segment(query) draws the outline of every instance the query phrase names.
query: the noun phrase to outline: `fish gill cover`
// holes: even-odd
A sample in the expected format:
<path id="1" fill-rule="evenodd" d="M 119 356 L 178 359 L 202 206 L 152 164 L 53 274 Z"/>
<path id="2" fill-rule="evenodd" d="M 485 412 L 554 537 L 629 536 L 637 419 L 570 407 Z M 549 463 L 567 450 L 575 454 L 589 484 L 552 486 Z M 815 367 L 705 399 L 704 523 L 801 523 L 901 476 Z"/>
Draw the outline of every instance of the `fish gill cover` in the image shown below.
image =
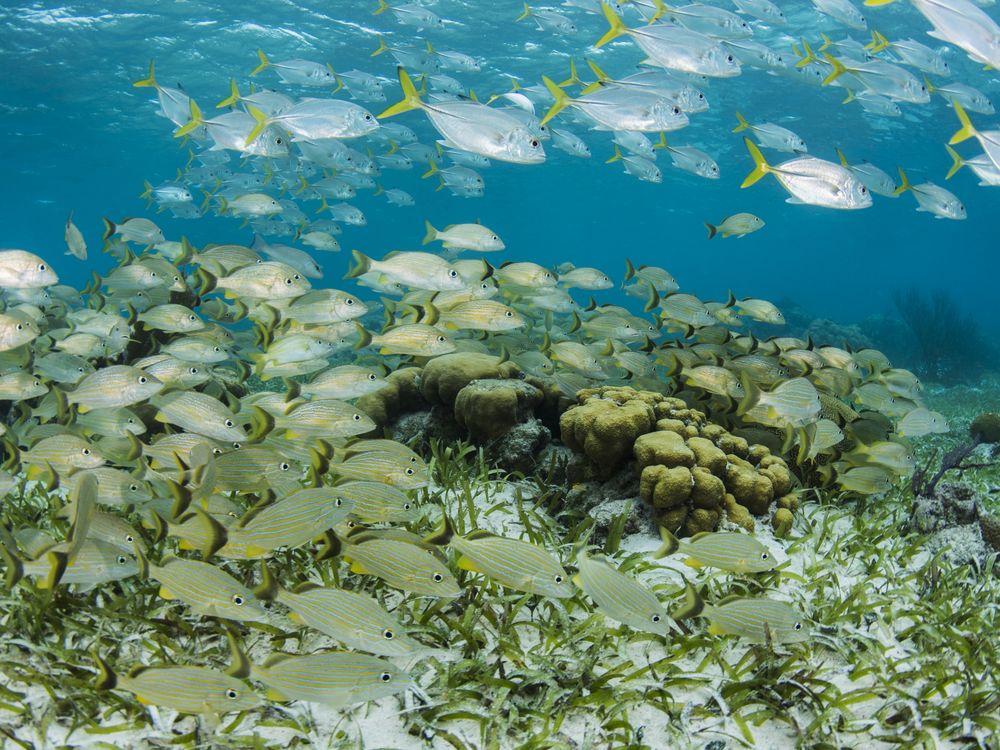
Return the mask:
<path id="1" fill-rule="evenodd" d="M 180 743 L 493 747 L 835 746 L 886 743 L 995 746 L 996 606 L 996 518 L 981 508 L 992 463 L 980 429 L 964 444 L 957 428 L 996 393 L 927 388 L 922 380 L 988 383 L 991 275 L 968 271 L 988 257 L 1000 154 L 991 101 L 1000 31 L 988 12 L 964 0 L 863 9 L 845 0 L 781 7 L 759 0 L 728 6 L 571 0 L 559 6 L 443 2 L 219 7 L 199 3 L 4 7 L 5 133 L 9 216 L 0 252 L 0 401 L 3 405 L 3 722 L 0 729 L 13 744 L 127 745 L 180 733 Z M 939 482 L 946 472 L 963 473 L 981 485 Z M 952 288 L 924 302 L 919 288 Z"/>

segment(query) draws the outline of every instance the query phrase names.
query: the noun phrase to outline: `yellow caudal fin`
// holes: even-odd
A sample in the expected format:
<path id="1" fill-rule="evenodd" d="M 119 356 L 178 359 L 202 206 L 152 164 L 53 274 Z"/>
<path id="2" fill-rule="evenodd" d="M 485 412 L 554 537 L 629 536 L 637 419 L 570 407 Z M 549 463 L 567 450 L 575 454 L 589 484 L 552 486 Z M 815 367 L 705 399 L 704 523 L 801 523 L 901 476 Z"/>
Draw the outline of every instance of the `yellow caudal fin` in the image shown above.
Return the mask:
<path id="1" fill-rule="evenodd" d="M 653 144 L 652 148 L 655 150 L 661 150 L 669 148 L 664 131 L 660 131 L 659 141 Z"/>
<path id="2" fill-rule="evenodd" d="M 401 113 L 415 109 L 421 108 L 423 104 L 411 78 L 402 66 L 398 66 L 397 71 L 401 88 L 403 93 L 403 99 L 399 102 L 389 107 L 377 116 L 377 119 L 391 117 Z"/>
<path id="3" fill-rule="evenodd" d="M 824 78 L 822 82 L 824 86 L 828 85 L 834 81 L 849 70 L 841 61 L 828 53 L 824 53 L 824 57 L 833 66 L 833 71 Z"/>
<path id="4" fill-rule="evenodd" d="M 143 180 L 144 190 L 139 197 L 148 201 L 147 204 L 147 208 L 152 202 L 152 196 L 153 186 L 147 181 Z"/>
<path id="5" fill-rule="evenodd" d="M 876 30 L 872 30 L 872 40 L 869 44 L 865 45 L 865 49 L 874 54 L 887 49 L 890 45 L 889 40 L 882 34 Z"/>
<path id="6" fill-rule="evenodd" d="M 602 2 L 602 9 L 606 19 L 609 24 L 609 30 L 595 43 L 594 47 L 598 48 L 628 31 L 621 19 L 606 2 Z"/>
<path id="7" fill-rule="evenodd" d="M 744 136 L 744 143 L 755 164 L 754 168 L 741 184 L 741 188 L 745 188 L 752 185 L 772 170 L 767 163 L 763 155 L 757 146 L 748 138 Z"/>
<path id="8" fill-rule="evenodd" d="M 603 85 L 612 80 L 597 64 L 590 60 L 586 60 L 588 65 L 597 77 L 596 81 L 584 87 L 580 93 L 581 96 L 586 95 L 600 89 Z"/>
<path id="9" fill-rule="evenodd" d="M 223 108 L 229 106 L 233 106 L 240 101 L 241 97 L 235 79 L 231 79 L 231 92 L 230 96 L 225 98 L 216 104 L 216 108 Z"/>
<path id="10" fill-rule="evenodd" d="M 378 0 L 378 8 L 371 14 L 376 15 L 381 14 L 390 9 L 390 6 L 383 0 Z"/>
<path id="11" fill-rule="evenodd" d="M 928 93 L 933 93 L 937 91 L 937 88 L 931 83 L 929 79 L 925 76 L 924 81 Z"/>
<path id="12" fill-rule="evenodd" d="M 804 52 L 802 57 L 796 64 L 795 68 L 802 68 L 814 63 L 817 61 L 815 54 L 805 39 L 801 39 Z"/>
<path id="13" fill-rule="evenodd" d="M 543 76 L 543 81 L 547 88 L 554 98 L 555 102 L 541 121 L 539 125 L 544 125 L 567 106 L 572 103 L 572 99 L 548 77 Z"/>
<path id="14" fill-rule="evenodd" d="M 174 137 L 182 137 L 195 130 L 204 123 L 203 115 L 199 107 L 193 98 L 189 99 L 191 118 L 189 122 L 174 132 Z"/>
<path id="15" fill-rule="evenodd" d="M 437 239 L 438 232 L 429 221 L 430 220 L 425 220 L 425 225 L 426 231 L 422 243 L 424 245 L 428 244 L 433 241 Z"/>
<path id="16" fill-rule="evenodd" d="M 832 40 L 825 34 L 821 33 L 820 35 L 823 41 L 822 45 L 820 46 L 818 51 L 822 52 L 824 51 L 833 45 Z"/>
<path id="17" fill-rule="evenodd" d="M 583 85 L 583 81 L 578 76 L 574 60 L 570 58 L 569 68 L 570 66 L 570 77 L 559 83 L 560 86 L 579 85 Z"/>
<path id="18" fill-rule="evenodd" d="M 620 150 L 618 144 L 613 144 L 614 148 L 614 153 L 611 157 L 606 160 L 606 163 L 611 163 L 622 160 L 622 155 Z"/>
<path id="19" fill-rule="evenodd" d="M 898 170 L 901 180 L 901 184 L 894 192 L 895 195 L 900 195 L 909 190 L 912 190 L 913 187 L 908 178 L 903 168 L 899 166 Z"/>
<path id="20" fill-rule="evenodd" d="M 526 19 L 531 16 L 531 9 L 526 1 L 523 5 L 524 11 L 514 20 L 518 22 Z"/>
<path id="21" fill-rule="evenodd" d="M 841 104 L 847 104 L 855 100 L 857 98 L 849 87 L 847 90 L 847 95 Z"/>
<path id="22" fill-rule="evenodd" d="M 370 55 L 371 57 L 378 56 L 389 50 L 388 46 L 387 46 L 383 37 L 379 35 L 378 39 L 379 45 Z"/>
<path id="23" fill-rule="evenodd" d="M 254 127 L 250 132 L 246 138 L 245 145 L 248 146 L 254 142 L 269 124 L 269 119 L 267 115 L 259 109 L 249 104 L 248 111 L 253 117 L 256 123 Z"/>
<path id="24" fill-rule="evenodd" d="M 336 73 L 333 67 L 327 62 L 326 66 L 329 71 L 336 81 L 336 85 L 334 89 L 331 93 L 336 93 L 343 89 L 344 85 L 343 81 Z"/>
<path id="25" fill-rule="evenodd" d="M 432 176 L 438 172 L 437 163 L 433 160 L 429 160 L 430 167 L 426 172 L 421 175 L 421 179 L 425 179 Z"/>
<path id="26" fill-rule="evenodd" d="M 950 145 L 946 145 L 945 147 L 953 160 L 953 164 L 946 175 L 946 180 L 950 179 L 956 173 L 965 165 L 965 161 L 961 157 Z"/>
<path id="27" fill-rule="evenodd" d="M 864 5 L 871 7 L 875 7 L 882 6 L 890 4 L 896 0 L 864 0 Z"/>
<path id="28" fill-rule="evenodd" d="M 149 73 L 147 78 L 135 81 L 132 85 L 135 87 L 151 87 L 158 88 L 158 85 L 155 79 L 154 60 L 150 60 L 149 67 Z"/>
<path id="29" fill-rule="evenodd" d="M 949 141 L 949 145 L 954 145 L 977 135 L 977 132 L 964 109 L 957 100 L 952 99 L 952 104 L 956 114 L 960 121 L 962 127 L 953 135 Z"/>
<path id="30" fill-rule="evenodd" d="M 252 76 L 256 75 L 271 66 L 271 63 L 261 48 L 257 52 L 259 60 L 259 64 L 251 71 L 250 75 Z"/>
<path id="31" fill-rule="evenodd" d="M 663 0 L 654 0 L 654 5 L 656 10 L 649 20 L 648 24 L 653 24 L 669 11 L 669 10 Z"/>
<path id="32" fill-rule="evenodd" d="M 739 111 L 735 111 L 735 115 L 738 121 L 738 126 L 731 131 L 735 133 L 751 129 L 751 126 L 748 122 Z"/>
<path id="33" fill-rule="evenodd" d="M 838 147 L 835 151 L 839 159 L 841 165 L 848 168 L 849 164 L 845 156 L 843 153 Z"/>

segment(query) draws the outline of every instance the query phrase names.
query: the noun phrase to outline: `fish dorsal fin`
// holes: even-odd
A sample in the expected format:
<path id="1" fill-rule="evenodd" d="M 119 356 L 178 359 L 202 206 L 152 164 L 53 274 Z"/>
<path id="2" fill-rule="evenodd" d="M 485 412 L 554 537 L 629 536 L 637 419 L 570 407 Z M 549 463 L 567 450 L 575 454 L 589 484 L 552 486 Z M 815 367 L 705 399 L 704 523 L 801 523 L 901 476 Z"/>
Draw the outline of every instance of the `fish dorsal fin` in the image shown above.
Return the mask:
<path id="1" fill-rule="evenodd" d="M 126 675 L 129 679 L 134 679 L 138 677 L 145 672 L 151 668 L 150 665 L 137 665 L 128 671 Z"/>
<path id="2" fill-rule="evenodd" d="M 465 536 L 465 540 L 471 541 L 479 539 L 483 539 L 496 537 L 497 535 L 486 530 L 478 529 L 471 532 Z"/>
<path id="3" fill-rule="evenodd" d="M 716 532 L 706 531 L 702 531 L 697 533 L 692 536 L 687 540 L 690 544 L 702 538 L 713 535 Z"/>
<path id="4" fill-rule="evenodd" d="M 298 584 L 290 591 L 295 594 L 301 594 L 323 588 L 321 585 L 310 581 L 306 581 Z"/>
<path id="5" fill-rule="evenodd" d="M 734 602 L 744 599 L 745 597 L 735 594 L 727 596 L 715 603 L 715 608 L 721 607 Z"/>

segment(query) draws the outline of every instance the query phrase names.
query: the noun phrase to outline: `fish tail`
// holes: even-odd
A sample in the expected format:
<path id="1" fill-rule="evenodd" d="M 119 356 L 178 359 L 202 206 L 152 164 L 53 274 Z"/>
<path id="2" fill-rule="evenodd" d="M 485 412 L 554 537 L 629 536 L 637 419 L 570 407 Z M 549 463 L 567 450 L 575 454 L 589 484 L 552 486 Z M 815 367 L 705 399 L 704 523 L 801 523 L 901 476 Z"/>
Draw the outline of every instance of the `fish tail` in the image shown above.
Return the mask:
<path id="1" fill-rule="evenodd" d="M 687 619 L 701 615 L 705 611 L 705 606 L 704 602 L 696 590 L 685 577 L 684 600 L 673 609 L 670 614 L 673 619 L 677 621 Z"/>
<path id="2" fill-rule="evenodd" d="M 613 144 L 614 153 L 611 157 L 607 159 L 605 163 L 609 164 L 618 161 L 622 160 L 622 155 L 620 150 L 617 144 Z"/>
<path id="3" fill-rule="evenodd" d="M 519 22 L 526 19 L 530 17 L 531 13 L 531 9 L 526 1 L 523 5 L 524 11 L 514 20 Z"/>
<path id="4" fill-rule="evenodd" d="M 67 553 L 62 551 L 51 551 L 47 553 L 46 557 L 50 565 L 48 574 L 46 578 L 38 583 L 38 588 L 53 590 L 59 583 L 64 574 L 69 561 L 69 557 Z"/>
<path id="5" fill-rule="evenodd" d="M 381 14 L 390 9 L 390 6 L 383 0 L 378 0 L 378 6 L 376 10 L 371 14 L 376 15 Z"/>
<path id="6" fill-rule="evenodd" d="M 713 239 L 716 235 L 718 231 L 718 227 L 707 222 L 704 222 L 705 225 L 708 231 L 708 238 L 709 240 Z"/>
<path id="7" fill-rule="evenodd" d="M 148 208 L 152 205 L 152 194 L 153 186 L 146 180 L 143 181 L 144 190 L 139 197 L 147 201 L 146 206 Z"/>
<path id="8" fill-rule="evenodd" d="M 680 542 L 669 530 L 661 526 L 660 533 L 663 543 L 657 551 L 653 553 L 653 559 L 660 559 L 674 553 L 680 549 Z"/>
<path id="9" fill-rule="evenodd" d="M 626 273 L 624 277 L 624 281 L 629 281 L 634 277 L 636 273 L 636 269 L 634 265 L 629 258 L 626 257 L 625 261 L 626 263 Z"/>
<path id="10" fill-rule="evenodd" d="M 741 188 L 745 188 L 751 186 L 772 170 L 767 163 L 759 148 L 748 138 L 744 136 L 744 143 L 755 164 L 754 168 L 741 184 Z"/>
<path id="11" fill-rule="evenodd" d="M 261 561 L 261 583 L 253 589 L 254 596 L 263 601 L 275 601 L 279 592 L 279 588 L 278 584 L 265 561 Z"/>
<path id="12" fill-rule="evenodd" d="M 822 33 L 820 35 L 823 41 L 819 48 L 820 52 L 824 51 L 832 46 L 833 42 L 826 34 Z"/>
<path id="13" fill-rule="evenodd" d="M 608 42 L 629 31 L 620 18 L 607 3 L 603 2 L 601 4 L 605 17 L 609 24 L 609 30 L 595 43 L 594 47 L 599 48 Z"/>
<path id="14" fill-rule="evenodd" d="M 847 90 L 847 95 L 841 103 L 843 104 L 847 104 L 857 99 L 853 92 L 849 87 Z"/>
<path id="15" fill-rule="evenodd" d="M 890 4 L 896 0 L 864 0 L 864 5 L 871 7 L 877 7 L 886 5 Z"/>
<path id="16" fill-rule="evenodd" d="M 261 440 L 273 430 L 275 426 L 275 419 L 270 413 L 260 407 L 254 406 L 252 410 L 250 425 L 248 432 L 248 439 L 252 442 L 257 442 Z M 222 527 L 224 531 L 226 527 Z"/>
<path id="17" fill-rule="evenodd" d="M 740 132 L 751 129 L 751 127 L 749 123 L 739 111 L 735 111 L 735 115 L 738 121 L 738 125 L 731 131 L 734 133 Z"/>
<path id="18" fill-rule="evenodd" d="M 358 323 L 354 323 L 359 337 L 358 342 L 354 345 L 354 349 L 357 350 L 367 347 L 372 343 L 372 335 Z"/>
<path id="19" fill-rule="evenodd" d="M 102 219 L 104 227 L 104 232 L 101 238 L 106 241 L 116 232 L 116 225 L 111 220 L 106 217 Z"/>
<path id="20" fill-rule="evenodd" d="M 908 178 L 903 168 L 899 167 L 898 169 L 901 180 L 900 186 L 894 191 L 894 195 L 900 195 L 909 190 L 914 189 Z"/>
<path id="21" fill-rule="evenodd" d="M 823 79 L 822 84 L 824 86 L 828 85 L 844 74 L 848 72 L 848 68 L 838 59 L 828 53 L 824 53 L 825 59 L 830 63 L 834 70 Z"/>
<path id="22" fill-rule="evenodd" d="M 155 78 L 155 69 L 154 60 L 151 59 L 149 65 L 149 73 L 147 78 L 138 80 L 132 83 L 133 87 L 150 87 L 159 88 Z"/>
<path id="23" fill-rule="evenodd" d="M 349 279 L 356 278 L 371 270 L 372 264 L 372 259 L 355 249 L 352 252 L 352 264 L 344 278 Z"/>
<path id="24" fill-rule="evenodd" d="M 195 273 L 195 276 L 199 283 L 197 292 L 199 296 L 203 296 L 217 288 L 218 281 L 217 277 L 203 267 L 199 267 Z"/>
<path id="25" fill-rule="evenodd" d="M 836 148 L 835 151 L 842 166 L 847 167 L 849 166 L 849 162 L 843 152 L 838 148 Z"/>
<path id="26" fill-rule="evenodd" d="M 216 104 L 216 108 L 221 108 L 229 106 L 233 106 L 241 100 L 241 97 L 235 79 L 231 79 L 231 92 L 230 96 L 225 98 Z"/>
<path id="27" fill-rule="evenodd" d="M 148 560 L 143 552 L 139 547 L 135 547 L 135 554 L 138 566 L 137 574 L 141 581 L 149 578 L 150 568 Z"/>
<path id="28" fill-rule="evenodd" d="M 271 66 L 270 62 L 263 50 L 259 48 L 257 52 L 259 60 L 259 64 L 251 71 L 250 75 L 254 76 Z"/>
<path id="29" fill-rule="evenodd" d="M 741 377 L 741 381 L 744 391 L 744 395 L 739 404 L 736 411 L 737 415 L 742 416 L 759 403 L 762 396 L 760 388 L 744 373 Z"/>
<path id="30" fill-rule="evenodd" d="M 245 145 L 248 146 L 253 143 L 270 123 L 268 116 L 259 109 L 252 105 L 248 105 L 248 111 L 253 117 L 256 123 L 254 127 L 250 132 L 246 138 Z"/>
<path id="31" fill-rule="evenodd" d="M 953 98 L 952 103 L 955 112 L 958 117 L 962 127 L 953 135 L 949 141 L 949 145 L 954 145 L 975 136 L 977 132 L 964 109 L 958 101 Z"/>
<path id="32" fill-rule="evenodd" d="M 98 673 L 94 685 L 97 690 L 108 690 L 113 689 L 117 686 L 118 680 L 117 676 L 108 663 L 100 656 L 95 646 L 90 652 L 98 669 Z"/>
<path id="33" fill-rule="evenodd" d="M 803 68 L 818 61 L 815 54 L 806 40 L 801 39 L 804 52 L 803 56 L 800 60 L 796 62 L 795 68 Z M 823 56 L 830 57 L 826 52 Z"/>
<path id="34" fill-rule="evenodd" d="M 430 220 L 425 220 L 425 224 L 426 232 L 422 242 L 423 245 L 429 244 L 431 242 L 437 239 L 438 232 L 429 221 Z"/>
<path id="35" fill-rule="evenodd" d="M 890 42 L 886 37 L 876 30 L 872 30 L 872 41 L 865 45 L 865 49 L 874 54 L 884 50 L 890 46 Z"/>
<path id="36" fill-rule="evenodd" d="M 659 141 L 653 144 L 652 148 L 655 150 L 660 150 L 667 149 L 668 145 L 665 134 L 665 131 L 660 131 Z"/>
<path id="37" fill-rule="evenodd" d="M 399 102 L 389 107 L 378 115 L 377 119 L 391 117 L 404 112 L 420 108 L 423 106 L 420 96 L 409 75 L 402 66 L 398 66 L 397 71 L 401 88 L 403 93 L 403 99 Z"/>
<path id="38" fill-rule="evenodd" d="M 455 530 L 452 521 L 445 515 L 442 522 L 442 527 L 429 535 L 425 536 L 424 541 L 429 544 L 437 546 L 443 546 L 449 544 L 452 539 L 456 536 Z"/>
<path id="39" fill-rule="evenodd" d="M 543 76 L 543 81 L 547 88 L 554 98 L 555 102 L 541 121 L 539 125 L 544 125 L 563 109 L 570 104 L 572 100 L 565 93 L 562 89 L 547 77 Z"/>
<path id="40" fill-rule="evenodd" d="M 928 93 L 934 93 L 937 89 L 931 82 L 927 76 L 924 76 L 924 82 Z"/>
<path id="41" fill-rule="evenodd" d="M 379 46 L 369 55 L 373 57 L 380 55 L 389 50 L 388 46 L 385 43 L 384 39 L 381 35 L 377 37 L 379 41 Z"/>
<path id="42" fill-rule="evenodd" d="M 965 165 L 965 161 L 962 158 L 951 146 L 946 144 L 945 147 L 953 160 L 953 163 L 946 175 L 946 180 L 951 178 L 961 167 Z"/>
<path id="43" fill-rule="evenodd" d="M 193 131 L 204 123 L 203 115 L 199 107 L 193 98 L 189 99 L 191 119 L 183 126 L 174 132 L 174 137 L 181 137 Z"/>
<path id="44" fill-rule="evenodd" d="M 429 169 L 421 175 L 421 179 L 425 179 L 430 177 L 438 173 L 437 163 L 431 158 L 429 161 Z"/>
<path id="45" fill-rule="evenodd" d="M 649 290 L 646 302 L 643 309 L 646 312 L 652 311 L 658 307 L 660 303 L 660 296 L 655 286 L 652 282 L 648 282 Z"/>
<path id="46" fill-rule="evenodd" d="M 570 71 L 570 77 L 559 84 L 560 86 L 577 85 L 582 85 L 583 81 L 578 76 L 575 61 L 571 58 L 569 63 Z"/>
<path id="47" fill-rule="evenodd" d="M 336 93 L 340 91 L 344 88 L 344 83 L 342 79 L 337 75 L 334 69 L 331 64 L 327 63 L 326 66 L 329 71 L 334 78 L 336 82 L 336 86 L 331 93 Z"/>
<path id="48" fill-rule="evenodd" d="M 12 589 L 23 577 L 23 564 L 15 552 L 10 550 L 5 543 L 0 542 L 0 559 L 2 559 L 5 566 L 4 583 L 8 590 Z"/>

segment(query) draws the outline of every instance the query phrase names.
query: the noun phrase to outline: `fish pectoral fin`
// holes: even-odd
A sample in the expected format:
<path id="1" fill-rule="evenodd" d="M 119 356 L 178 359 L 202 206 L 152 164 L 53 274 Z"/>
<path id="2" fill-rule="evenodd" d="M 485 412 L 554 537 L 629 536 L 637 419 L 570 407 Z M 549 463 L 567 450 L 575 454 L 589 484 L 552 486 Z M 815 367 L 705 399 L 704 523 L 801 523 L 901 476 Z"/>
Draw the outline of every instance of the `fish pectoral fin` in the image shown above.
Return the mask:
<path id="1" fill-rule="evenodd" d="M 576 574 L 572 576 L 572 581 L 578 588 L 582 588 L 581 581 L 581 576 L 578 574 Z"/>
<path id="2" fill-rule="evenodd" d="M 160 597 L 166 600 L 171 600 L 177 598 L 175 594 L 171 590 L 166 587 L 161 585 L 158 593 Z"/>
<path id="3" fill-rule="evenodd" d="M 463 555 L 459 559 L 457 563 L 458 567 L 463 570 L 480 573 L 482 572 L 476 565 L 474 561 Z"/>
<path id="4" fill-rule="evenodd" d="M 365 574 L 368 572 L 362 564 L 355 560 L 356 561 L 351 561 L 350 569 L 349 567 L 350 572 L 358 574 Z"/>
<path id="5" fill-rule="evenodd" d="M 290 700 L 288 697 L 276 689 L 271 687 L 268 687 L 265 693 L 265 697 L 269 700 L 281 702 L 286 702 Z"/>
<path id="6" fill-rule="evenodd" d="M 689 557 L 684 560 L 684 563 L 690 567 L 695 568 L 699 568 L 704 567 L 702 563 L 693 557 Z"/>
<path id="7" fill-rule="evenodd" d="M 136 698 L 140 704 L 145 705 L 154 705 L 152 701 L 141 695 L 136 694 Z"/>
<path id="8" fill-rule="evenodd" d="M 723 635 L 727 633 L 721 626 L 716 623 L 711 623 L 708 629 L 708 632 L 713 635 Z"/>

